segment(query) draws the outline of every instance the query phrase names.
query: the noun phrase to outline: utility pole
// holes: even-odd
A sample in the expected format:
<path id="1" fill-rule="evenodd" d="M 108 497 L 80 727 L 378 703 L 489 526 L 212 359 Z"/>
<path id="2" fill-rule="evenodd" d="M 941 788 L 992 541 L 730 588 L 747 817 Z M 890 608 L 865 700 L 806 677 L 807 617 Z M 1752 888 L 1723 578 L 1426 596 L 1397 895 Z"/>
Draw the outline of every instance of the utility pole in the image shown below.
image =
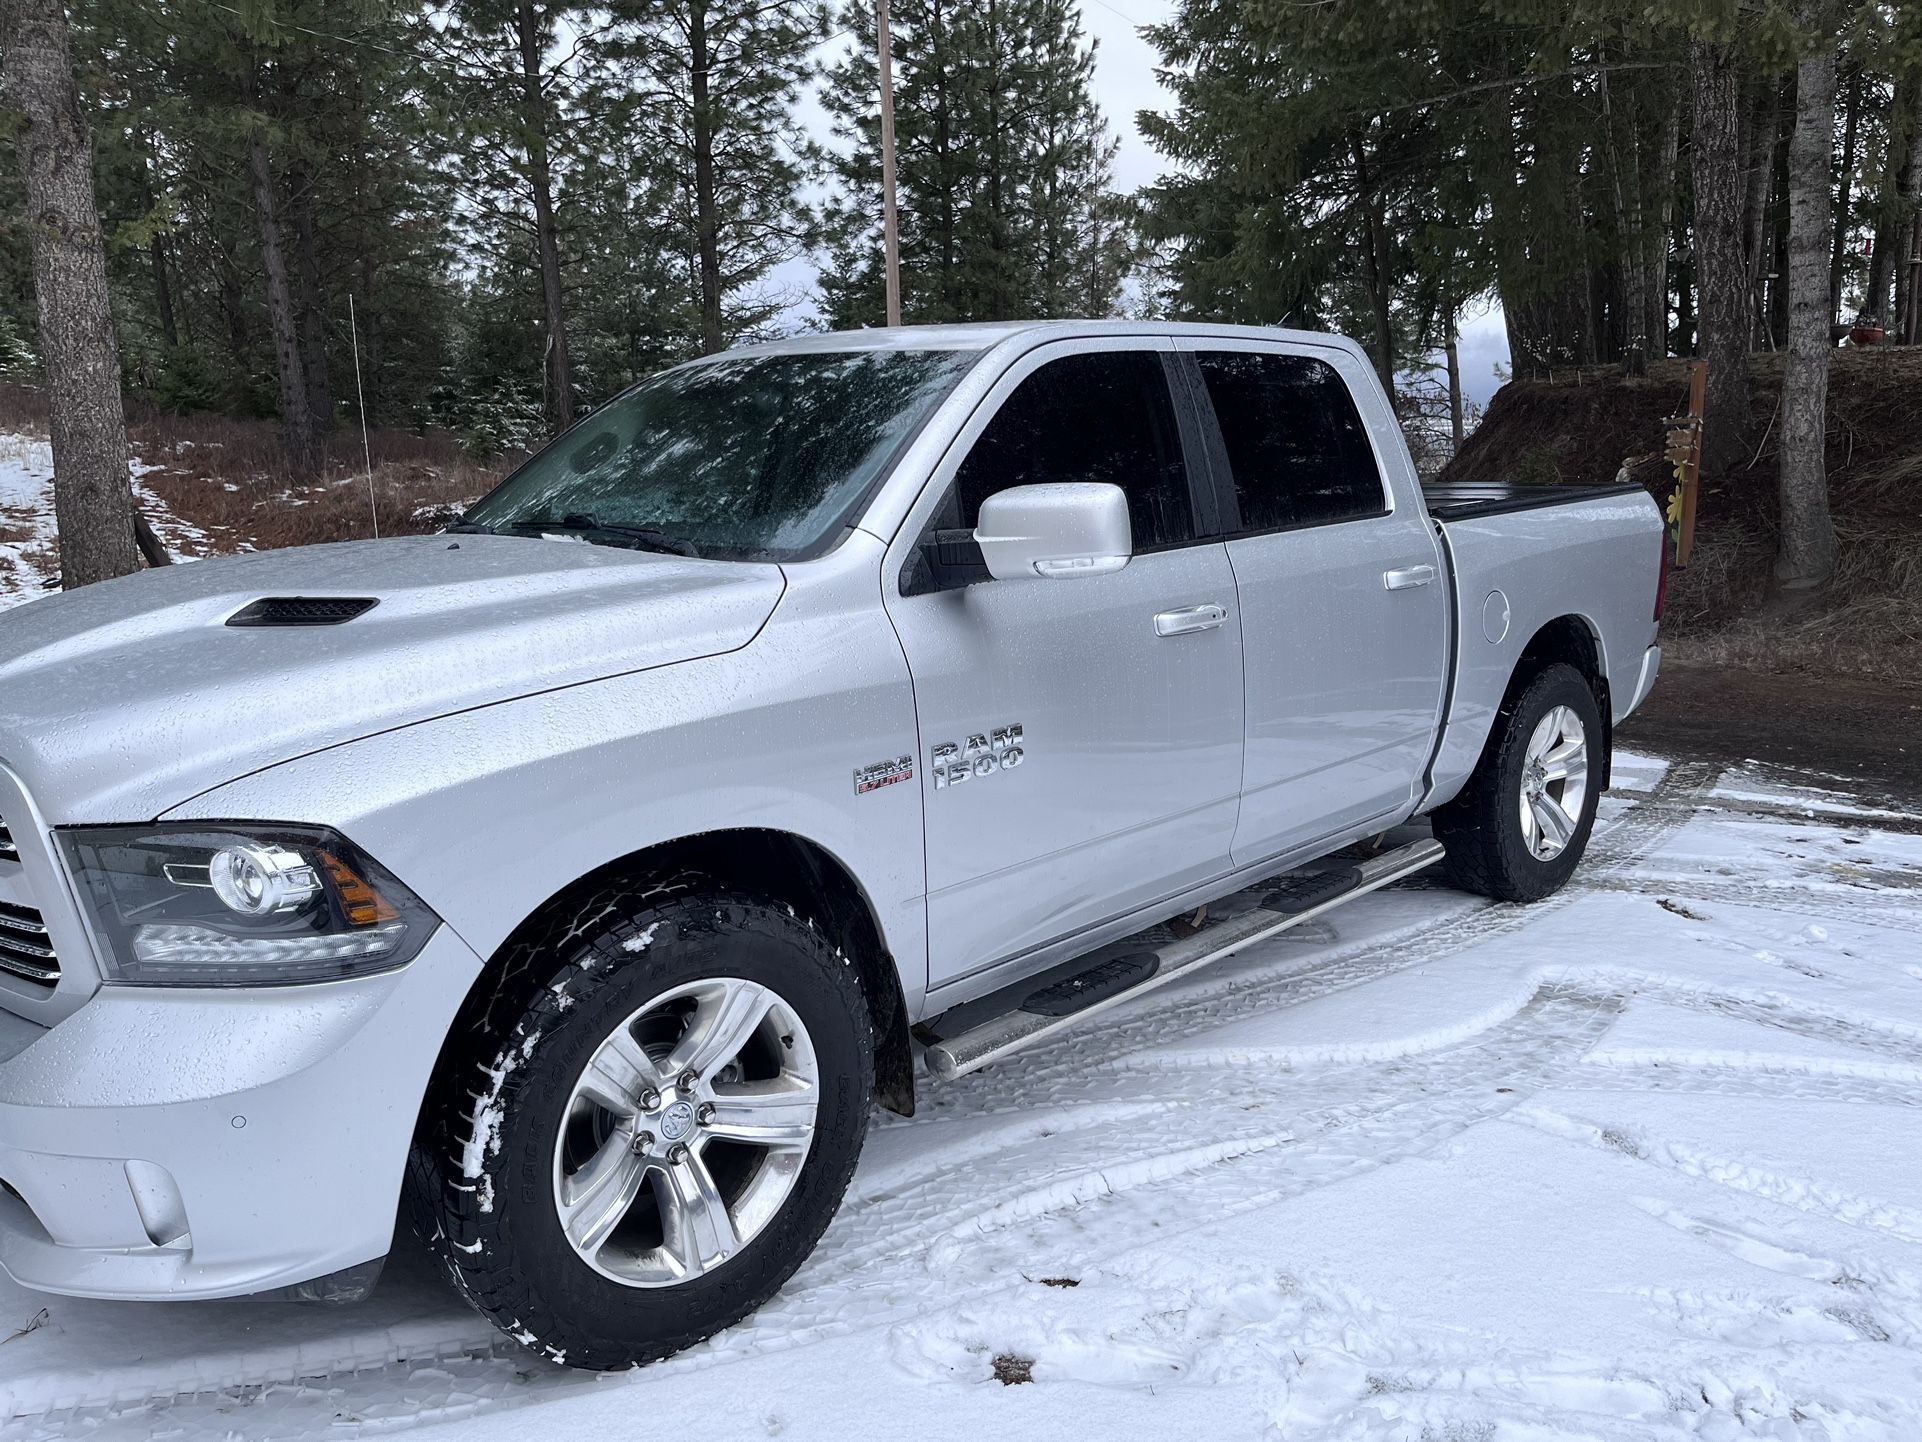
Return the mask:
<path id="1" fill-rule="evenodd" d="M 899 261 L 899 236 L 895 173 L 895 149 L 889 6 L 888 0 L 877 0 L 878 64 L 880 88 L 880 116 L 886 310 L 886 324 L 891 327 L 901 325 L 901 307 Z"/>

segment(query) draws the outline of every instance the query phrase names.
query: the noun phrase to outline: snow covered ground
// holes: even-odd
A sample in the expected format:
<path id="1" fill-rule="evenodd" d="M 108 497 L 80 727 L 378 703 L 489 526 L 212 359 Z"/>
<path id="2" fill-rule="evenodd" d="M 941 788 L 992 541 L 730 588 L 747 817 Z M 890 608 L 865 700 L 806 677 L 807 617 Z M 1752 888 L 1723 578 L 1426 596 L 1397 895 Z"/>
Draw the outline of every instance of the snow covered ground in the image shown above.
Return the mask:
<path id="1" fill-rule="evenodd" d="M 755 1439 L 1210 1437 L 1320 1442 L 1690 1438 L 1910 1442 L 1922 1435 L 1922 837 L 1913 817 L 1850 815 L 1848 798 L 1741 774 L 1629 758 L 1577 882 L 1548 904 L 1503 908 L 1420 882 L 1382 893 L 986 1072 L 927 1091 L 912 1122 L 880 1115 L 848 1201 L 815 1257 L 760 1316 L 690 1353 L 635 1374 L 600 1378 L 558 1370 L 496 1338 L 414 1262 L 398 1260 L 369 1304 L 327 1312 L 268 1298 L 209 1304 L 112 1305 L 0 1292 L 0 1438 L 340 1438 L 414 1427 L 428 1438 Z"/>
<path id="2" fill-rule="evenodd" d="M 0 431 L 0 611 L 48 594 L 48 582 L 58 574 L 58 559 L 52 483 L 53 467 L 51 445 L 47 438 Z M 144 484 L 141 477 L 156 467 L 135 458 L 130 467 L 137 503 L 176 560 L 188 561 L 208 554 L 212 541 L 201 529 L 179 519 Z"/>

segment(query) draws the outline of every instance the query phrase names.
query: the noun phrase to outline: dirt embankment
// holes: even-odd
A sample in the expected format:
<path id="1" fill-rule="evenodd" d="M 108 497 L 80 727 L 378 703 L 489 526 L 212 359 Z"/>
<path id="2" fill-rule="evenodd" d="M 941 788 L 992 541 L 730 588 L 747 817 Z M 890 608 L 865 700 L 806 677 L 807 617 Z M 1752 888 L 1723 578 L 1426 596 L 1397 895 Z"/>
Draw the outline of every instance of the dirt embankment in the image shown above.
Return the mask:
<path id="1" fill-rule="evenodd" d="M 1843 349 L 1834 354 L 1828 409 L 1827 466 L 1840 549 L 1836 579 L 1817 605 L 1787 621 L 1763 615 L 1776 541 L 1776 497 L 1782 357 L 1773 354 L 1751 357 L 1751 406 L 1744 465 L 1726 478 L 1703 483 L 1691 567 L 1672 577 L 1664 636 L 1680 658 L 1756 669 L 1846 673 L 1902 679 L 1922 677 L 1922 348 Z M 1625 377 L 1617 367 L 1590 368 L 1542 381 L 1513 381 L 1496 393 L 1481 424 L 1443 474 L 1444 479 L 1504 478 L 1541 483 L 1592 483 L 1612 481 L 1629 461 L 1631 476 L 1665 499 L 1673 481 L 1662 457 L 1665 418 L 1686 408 L 1687 362 L 1672 360 L 1652 364 L 1646 377 Z"/>

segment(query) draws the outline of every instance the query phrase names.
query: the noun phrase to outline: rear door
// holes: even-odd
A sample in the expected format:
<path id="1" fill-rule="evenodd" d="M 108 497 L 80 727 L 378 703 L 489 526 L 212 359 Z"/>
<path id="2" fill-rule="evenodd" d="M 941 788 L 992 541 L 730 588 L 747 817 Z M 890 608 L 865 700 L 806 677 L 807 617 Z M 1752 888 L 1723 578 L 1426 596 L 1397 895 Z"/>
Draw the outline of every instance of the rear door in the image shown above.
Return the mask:
<path id="1" fill-rule="evenodd" d="M 1242 617 L 1246 695 L 1243 799 L 1233 849 L 1236 865 L 1249 864 L 1407 809 L 1415 800 L 1441 717 L 1449 621 L 1444 570 L 1438 542 L 1417 502 L 1398 506 L 1383 464 L 1407 465 L 1403 453 L 1373 444 L 1369 427 L 1395 425 L 1377 391 L 1343 373 L 1360 365 L 1344 351 L 1251 342 L 1184 340 L 1184 368 L 1203 417 Z M 1357 396 L 1382 415 L 1363 416 Z"/>
<path id="2" fill-rule="evenodd" d="M 1194 418 L 1176 408 L 1170 342 L 1144 336 L 1051 344 L 1018 360 L 959 436 L 892 553 L 883 593 L 914 679 L 925 812 L 931 988 L 951 983 L 1226 871 L 1242 773 L 1242 661 L 1234 576 L 1224 548 L 1197 516 Z M 937 583 L 917 561 L 917 542 L 933 530 L 971 529 L 985 497 L 1021 483 L 1111 481 L 1129 495 L 1135 554 L 1122 571 L 1095 577 Z"/>

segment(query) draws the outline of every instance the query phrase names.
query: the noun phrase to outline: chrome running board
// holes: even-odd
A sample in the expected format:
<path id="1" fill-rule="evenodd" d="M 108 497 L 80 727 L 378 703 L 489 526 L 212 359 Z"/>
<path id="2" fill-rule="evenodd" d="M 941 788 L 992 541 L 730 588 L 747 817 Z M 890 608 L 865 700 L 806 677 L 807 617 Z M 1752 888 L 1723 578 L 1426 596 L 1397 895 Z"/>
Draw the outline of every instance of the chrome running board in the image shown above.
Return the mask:
<path id="1" fill-rule="evenodd" d="M 1276 880 L 1309 882 L 1302 910 L 1287 910 L 1286 885 L 1254 909 L 1153 949 L 1126 951 L 1126 942 L 1100 949 L 1107 958 L 1082 973 L 1034 991 L 1014 1009 L 926 1046 L 925 1057 L 929 1073 L 945 1081 L 958 1078 L 1108 1009 L 1294 927 L 1434 864 L 1445 854 L 1441 843 L 1424 838 L 1348 867 L 1348 883 L 1329 895 L 1329 886 L 1313 884 L 1329 873 L 1297 872 Z M 1063 1010 L 1059 1000 L 1084 982 L 1090 995 L 1085 1005 Z M 1145 973 L 1130 985 L 1114 986 L 1115 968 Z"/>

